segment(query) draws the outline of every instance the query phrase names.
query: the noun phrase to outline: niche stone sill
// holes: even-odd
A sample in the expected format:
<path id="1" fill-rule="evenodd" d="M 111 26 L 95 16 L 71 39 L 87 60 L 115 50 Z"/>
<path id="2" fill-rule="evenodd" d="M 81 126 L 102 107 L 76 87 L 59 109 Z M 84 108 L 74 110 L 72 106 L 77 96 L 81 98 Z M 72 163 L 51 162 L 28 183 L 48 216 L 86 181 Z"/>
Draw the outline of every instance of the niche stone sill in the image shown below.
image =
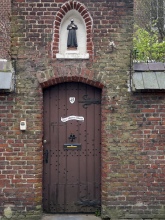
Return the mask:
<path id="1" fill-rule="evenodd" d="M 56 56 L 57 59 L 89 59 L 89 53 L 81 54 L 80 54 L 78 50 L 68 50 L 64 53 L 66 54 L 63 54 L 57 53 Z"/>

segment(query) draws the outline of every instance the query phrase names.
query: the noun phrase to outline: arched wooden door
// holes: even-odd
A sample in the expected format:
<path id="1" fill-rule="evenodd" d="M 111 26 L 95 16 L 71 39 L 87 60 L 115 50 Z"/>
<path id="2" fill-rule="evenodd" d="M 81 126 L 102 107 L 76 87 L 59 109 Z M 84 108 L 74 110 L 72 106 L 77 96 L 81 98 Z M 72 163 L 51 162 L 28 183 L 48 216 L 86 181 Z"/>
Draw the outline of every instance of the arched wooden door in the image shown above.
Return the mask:
<path id="1" fill-rule="evenodd" d="M 82 83 L 70 82 L 56 85 L 44 90 L 44 138 L 43 142 L 44 150 L 44 161 L 43 184 L 43 205 L 44 211 L 51 213 L 91 213 L 96 211 L 100 206 L 100 172 L 101 168 L 100 137 L 100 115 L 101 109 L 100 105 L 101 97 L 101 90 Z"/>

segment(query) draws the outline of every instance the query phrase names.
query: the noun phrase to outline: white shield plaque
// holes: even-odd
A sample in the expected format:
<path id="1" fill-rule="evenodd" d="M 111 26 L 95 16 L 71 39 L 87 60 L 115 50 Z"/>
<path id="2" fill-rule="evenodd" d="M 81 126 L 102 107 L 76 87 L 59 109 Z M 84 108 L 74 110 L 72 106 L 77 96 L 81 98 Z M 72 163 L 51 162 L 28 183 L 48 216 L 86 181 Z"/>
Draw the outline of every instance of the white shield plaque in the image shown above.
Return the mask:
<path id="1" fill-rule="evenodd" d="M 69 100 L 72 105 L 75 101 L 75 97 L 70 97 Z"/>

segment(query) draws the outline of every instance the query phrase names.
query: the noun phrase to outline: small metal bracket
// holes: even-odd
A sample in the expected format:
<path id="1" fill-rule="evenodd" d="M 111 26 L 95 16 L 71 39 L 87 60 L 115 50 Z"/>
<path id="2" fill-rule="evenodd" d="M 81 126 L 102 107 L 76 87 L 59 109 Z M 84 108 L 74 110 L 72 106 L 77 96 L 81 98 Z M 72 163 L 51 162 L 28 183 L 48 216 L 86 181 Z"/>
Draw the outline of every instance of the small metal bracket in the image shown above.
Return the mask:
<path id="1" fill-rule="evenodd" d="M 44 157 L 45 160 L 45 163 L 48 163 L 49 151 L 47 150 L 46 149 L 44 155 L 45 159 Z"/>

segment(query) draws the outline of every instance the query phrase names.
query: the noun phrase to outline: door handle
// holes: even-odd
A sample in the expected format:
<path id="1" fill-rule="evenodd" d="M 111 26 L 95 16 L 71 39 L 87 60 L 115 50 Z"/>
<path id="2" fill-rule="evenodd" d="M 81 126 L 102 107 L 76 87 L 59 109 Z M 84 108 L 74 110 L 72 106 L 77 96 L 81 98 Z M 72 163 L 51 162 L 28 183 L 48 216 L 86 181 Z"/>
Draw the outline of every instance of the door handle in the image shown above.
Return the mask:
<path id="1" fill-rule="evenodd" d="M 49 163 L 48 162 L 49 151 L 47 149 L 45 152 L 45 163 Z"/>

